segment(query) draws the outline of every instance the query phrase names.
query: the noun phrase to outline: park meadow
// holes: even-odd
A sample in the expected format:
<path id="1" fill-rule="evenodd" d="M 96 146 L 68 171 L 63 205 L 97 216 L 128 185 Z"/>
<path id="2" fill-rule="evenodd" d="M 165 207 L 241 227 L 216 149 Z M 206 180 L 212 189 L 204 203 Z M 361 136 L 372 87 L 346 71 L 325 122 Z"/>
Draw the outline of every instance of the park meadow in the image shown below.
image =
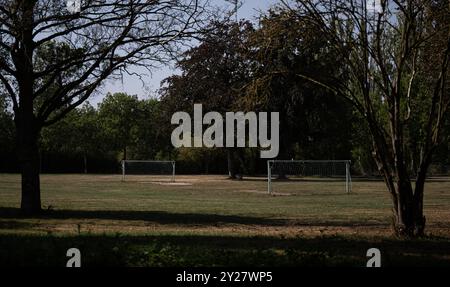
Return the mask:
<path id="1" fill-rule="evenodd" d="M 259 176 L 234 182 L 225 176 L 178 176 L 174 184 L 166 177 L 132 176 L 123 183 L 120 175 L 71 175 L 42 175 L 44 213 L 38 217 L 23 217 L 17 207 L 19 203 L 20 177 L 16 175 L 0 175 L 1 197 L 0 221 L 1 265 L 43 266 L 65 266 L 67 250 L 75 246 L 83 249 L 83 266 L 199 267 L 218 266 L 246 266 L 250 267 L 279 266 L 343 266 L 364 267 L 367 261 L 366 250 L 378 247 L 383 253 L 383 266 L 450 266 L 450 195 L 446 191 L 450 190 L 450 178 L 435 178 L 430 181 L 425 208 L 428 218 L 428 234 L 426 238 L 404 242 L 392 235 L 390 202 L 387 194 L 382 192 L 384 183 L 379 180 L 354 179 L 352 193 L 347 195 L 339 182 L 312 179 L 299 182 L 283 181 L 276 184 L 277 194 L 267 195 L 267 181 Z"/>

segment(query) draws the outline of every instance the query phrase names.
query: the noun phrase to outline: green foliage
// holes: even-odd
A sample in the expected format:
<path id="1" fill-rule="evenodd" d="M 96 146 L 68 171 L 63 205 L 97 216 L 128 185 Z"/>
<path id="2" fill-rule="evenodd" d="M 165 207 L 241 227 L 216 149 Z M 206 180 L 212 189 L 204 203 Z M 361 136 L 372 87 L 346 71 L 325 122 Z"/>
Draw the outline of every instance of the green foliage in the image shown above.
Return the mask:
<path id="1" fill-rule="evenodd" d="M 320 36 L 317 30 L 296 18 L 290 11 L 280 10 L 271 11 L 262 18 L 259 29 L 252 34 L 249 41 L 252 48 L 250 56 L 254 65 L 251 82 L 247 85 L 245 98 L 242 99 L 250 109 L 276 111 L 280 112 L 281 144 L 282 158 L 339 159 L 350 158 L 351 142 L 351 127 L 348 123 L 352 121 L 352 109 L 350 105 L 330 91 L 298 76 L 302 74 L 311 74 L 311 77 L 328 77 L 340 74 L 339 57 L 326 49 L 326 38 Z"/>
<path id="2" fill-rule="evenodd" d="M 135 96 L 131 96 L 124 93 L 117 93 L 115 94 L 108 94 L 105 98 L 99 105 L 98 113 L 102 128 L 103 137 L 110 150 L 121 153 L 121 159 L 154 159 L 159 151 L 170 152 L 170 133 L 166 127 L 170 123 L 170 119 L 167 124 L 162 121 L 162 113 L 161 104 L 157 99 L 140 100 Z"/>
<path id="3" fill-rule="evenodd" d="M 83 106 L 70 112 L 65 118 L 51 126 L 43 129 L 40 140 L 41 154 L 45 162 L 46 155 L 64 155 L 68 158 L 80 158 L 83 160 L 84 172 L 88 173 L 88 158 L 107 158 L 108 151 L 104 144 L 104 139 L 100 124 L 98 120 L 98 113 L 89 103 L 85 103 Z"/>
<path id="4" fill-rule="evenodd" d="M 139 107 L 138 105 L 139 101 L 137 96 L 130 96 L 124 93 L 117 93 L 115 94 L 108 94 L 99 106 L 99 116 L 104 133 L 107 135 L 106 140 L 112 149 L 121 150 L 123 151 L 123 159 L 127 159 L 127 148 L 135 142 L 137 137 L 137 124 L 139 117 Z"/>
<path id="5" fill-rule="evenodd" d="M 41 140 L 41 146 L 44 151 L 58 151 L 63 152 L 86 153 L 92 154 L 101 150 L 101 143 L 100 134 L 101 130 L 98 121 L 97 112 L 89 103 L 85 103 L 82 107 L 71 112 L 61 121 L 43 130 Z"/>
<path id="6" fill-rule="evenodd" d="M 226 167 L 226 162 L 227 162 L 225 149 L 212 148 L 178 148 L 175 153 L 175 158 L 177 162 L 177 167 L 191 174 L 215 174 L 220 173 L 222 174 L 227 172 Z"/>
<path id="7" fill-rule="evenodd" d="M 176 64 L 182 71 L 181 76 L 174 76 L 167 78 L 164 82 L 164 86 L 160 91 L 162 104 L 165 110 L 165 121 L 170 122 L 171 115 L 177 111 L 185 111 L 192 114 L 193 104 L 202 103 L 204 113 L 212 111 L 223 113 L 233 111 L 241 111 L 245 109 L 242 103 L 243 89 L 248 82 L 252 71 L 252 64 L 247 56 L 249 47 L 248 42 L 249 36 L 254 30 L 252 24 L 246 21 L 238 23 L 213 21 L 210 25 L 210 33 L 203 36 L 199 45 L 187 51 Z M 238 173 L 242 173 L 243 165 L 243 160 L 240 155 L 242 151 L 227 149 L 229 156 L 228 167 L 229 174 L 233 177 Z M 211 157 L 209 151 L 201 156 L 200 162 L 197 162 L 197 166 L 203 166 L 205 171 L 209 170 L 209 160 L 204 160 Z M 221 150 L 214 154 L 220 158 Z M 198 152 L 188 152 L 189 156 Z"/>
<path id="8" fill-rule="evenodd" d="M 170 121 L 166 123 L 163 119 L 163 112 L 160 101 L 156 99 L 149 99 L 145 100 L 140 100 L 138 104 L 138 111 L 139 109 L 138 118 L 136 124 L 137 128 L 135 136 L 136 136 L 134 144 L 131 148 L 133 158 L 138 159 L 148 159 L 167 160 L 171 159 L 170 153 L 172 149 L 170 139 L 171 130 L 170 127 Z M 165 157 L 161 155 L 165 153 Z"/>
<path id="9" fill-rule="evenodd" d="M 165 86 L 161 89 L 162 103 L 169 121 L 171 113 L 181 110 L 191 113 L 194 103 L 203 103 L 204 112 L 213 111 L 223 112 L 230 111 L 268 111 L 281 112 L 281 158 L 317 158 L 342 159 L 351 157 L 351 131 L 352 109 L 348 104 L 329 91 L 300 78 L 297 74 L 313 70 L 317 75 L 326 74 L 337 74 L 341 72 L 336 55 L 323 49 L 326 39 L 317 36 L 317 31 L 298 21 L 288 11 L 273 11 L 263 17 L 257 30 L 247 22 L 235 23 L 226 23 L 215 22 L 211 24 L 212 32 L 204 37 L 198 46 L 188 50 L 177 64 L 182 71 L 181 75 L 169 77 L 164 82 Z M 242 172 L 248 172 L 243 166 L 251 166 L 250 171 L 257 171 L 255 159 L 251 153 L 237 149 L 228 149 L 229 162 L 235 162 L 229 166 L 230 175 L 234 165 Z M 203 162 L 198 151 L 186 153 L 182 151 L 183 157 L 199 157 L 198 161 Z"/>
<path id="10" fill-rule="evenodd" d="M 103 161 L 107 164 L 116 163 L 106 170 L 117 171 L 118 163 L 127 152 L 127 158 L 136 159 L 171 159 L 170 123 L 165 123 L 162 118 L 161 102 L 155 99 L 140 100 L 135 96 L 130 96 L 123 93 L 118 93 L 113 95 L 109 93 L 96 109 L 88 103 L 72 111 L 63 120 L 43 129 L 40 144 L 44 167 L 48 166 L 46 162 L 59 155 L 70 161 L 76 159 L 84 161 L 84 171 L 88 173 L 88 158 L 97 166 Z"/>
<path id="11" fill-rule="evenodd" d="M 247 82 L 252 68 L 246 55 L 248 47 L 246 43 L 248 36 L 253 30 L 253 26 L 248 22 L 235 23 L 223 22 L 212 22 L 211 27 L 211 32 L 204 36 L 198 46 L 187 51 L 177 63 L 178 68 L 182 69 L 182 75 L 167 78 L 164 82 L 165 86 L 161 89 L 162 101 L 174 110 L 182 110 L 191 111 L 194 103 L 202 103 L 205 111 L 215 111 L 224 113 L 229 111 L 242 110 L 237 101 L 241 95 L 240 91 Z"/>

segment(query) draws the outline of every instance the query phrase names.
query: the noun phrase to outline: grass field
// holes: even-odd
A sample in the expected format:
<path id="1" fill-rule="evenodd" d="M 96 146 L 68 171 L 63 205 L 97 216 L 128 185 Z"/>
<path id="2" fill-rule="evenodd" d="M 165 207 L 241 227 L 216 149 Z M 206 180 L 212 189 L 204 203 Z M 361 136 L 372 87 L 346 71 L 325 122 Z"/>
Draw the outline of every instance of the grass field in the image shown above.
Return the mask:
<path id="1" fill-rule="evenodd" d="M 30 218 L 20 216 L 20 177 L 16 175 L 0 175 L 0 265 L 42 265 L 65 266 L 67 249 L 74 247 L 81 249 L 84 266 L 106 265 L 149 266 L 365 266 L 367 249 L 375 247 L 381 249 L 383 266 L 450 266 L 450 178 L 435 178 L 428 183 L 425 197 L 428 237 L 420 240 L 402 241 L 392 237 L 390 227 L 391 203 L 382 181 L 354 180 L 352 194 L 346 194 L 343 182 L 320 180 L 275 182 L 276 196 L 268 196 L 266 181 L 262 178 L 252 178 L 241 181 L 231 181 L 222 176 L 178 176 L 175 184 L 149 177 L 129 177 L 126 182 L 121 182 L 121 176 L 89 175 L 43 175 L 41 179 L 44 212 L 42 216 Z"/>

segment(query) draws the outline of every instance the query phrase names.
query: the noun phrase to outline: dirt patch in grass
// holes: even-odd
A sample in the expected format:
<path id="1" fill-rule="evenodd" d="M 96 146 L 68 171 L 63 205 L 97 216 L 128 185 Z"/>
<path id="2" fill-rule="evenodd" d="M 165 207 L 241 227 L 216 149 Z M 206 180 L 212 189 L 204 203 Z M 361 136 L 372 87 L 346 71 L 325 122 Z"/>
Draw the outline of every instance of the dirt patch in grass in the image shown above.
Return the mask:
<path id="1" fill-rule="evenodd" d="M 263 195 L 269 195 L 268 193 L 267 191 L 257 190 L 238 190 L 233 192 L 244 193 L 258 194 Z M 291 193 L 286 193 L 272 192 L 270 195 L 271 196 L 294 196 L 297 194 Z"/>

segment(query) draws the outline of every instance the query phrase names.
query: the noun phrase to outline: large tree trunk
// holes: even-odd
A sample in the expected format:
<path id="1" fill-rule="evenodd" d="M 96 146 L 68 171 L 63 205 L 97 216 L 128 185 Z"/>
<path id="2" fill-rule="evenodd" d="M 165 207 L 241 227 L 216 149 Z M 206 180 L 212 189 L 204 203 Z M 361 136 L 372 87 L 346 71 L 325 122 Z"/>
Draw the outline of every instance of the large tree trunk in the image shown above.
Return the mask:
<path id="1" fill-rule="evenodd" d="M 399 172 L 395 177 L 390 173 L 382 172 L 386 184 L 390 192 L 393 205 L 393 228 L 396 236 L 403 238 L 411 238 L 424 236 L 425 224 L 426 220 L 423 214 L 423 196 L 425 177 L 418 177 L 416 181 L 416 187 L 414 191 L 413 190 L 411 182 L 407 173 L 403 172 Z"/>
<path id="2" fill-rule="evenodd" d="M 11 52 L 13 61 L 17 71 L 17 76 L 19 95 L 19 104 L 15 109 L 15 119 L 17 138 L 17 148 L 22 177 L 22 194 L 21 209 L 24 214 L 31 215 L 39 213 L 41 209 L 40 188 L 40 182 L 39 177 L 40 167 L 38 143 L 39 136 L 42 123 L 35 117 L 34 110 L 34 82 L 33 59 L 34 44 L 33 39 L 34 7 L 37 1 L 18 1 L 19 6 L 18 19 L 21 24 L 21 28 L 18 32 L 18 36 L 21 40 L 15 49 Z"/>
<path id="3" fill-rule="evenodd" d="M 373 133 L 374 145 L 374 158 L 377 164 L 379 171 L 383 178 L 390 194 L 393 205 L 393 228 L 396 236 L 404 238 L 419 237 L 424 235 L 425 225 L 425 218 L 423 214 L 423 196 L 427 170 L 429 165 L 429 159 L 422 161 L 421 168 L 418 173 L 415 190 L 413 190 L 409 174 L 405 165 L 400 161 L 393 160 L 394 156 L 378 134 Z"/>
<path id="4" fill-rule="evenodd" d="M 422 206 L 423 198 L 420 199 L 420 202 L 415 203 L 412 187 L 409 180 L 401 179 L 399 178 L 396 185 L 396 191 L 397 195 L 398 195 L 393 203 L 395 207 L 394 210 L 394 230 L 396 235 L 400 237 L 415 237 L 423 235 L 424 227 L 425 224 L 423 214 L 423 210 L 418 207 Z"/>
<path id="5" fill-rule="evenodd" d="M 38 214 L 41 210 L 40 184 L 39 169 L 39 160 L 34 148 L 30 148 L 32 149 L 26 150 L 21 149 L 21 152 L 29 153 L 29 157 L 27 159 L 21 160 L 20 167 L 21 165 L 22 183 L 22 188 L 21 209 L 23 213 L 27 215 L 31 215 Z"/>
<path id="6" fill-rule="evenodd" d="M 39 172 L 40 174 L 40 165 L 38 144 L 39 128 L 35 128 L 35 122 L 26 120 L 27 117 L 22 117 L 22 119 L 17 119 L 17 124 L 18 146 L 17 150 L 21 170 L 22 182 L 21 180 L 22 187 L 21 210 L 24 214 L 29 215 L 38 214 L 41 210 L 40 181 Z"/>
<path id="7" fill-rule="evenodd" d="M 423 196 L 417 201 L 412 199 L 404 200 L 399 199 L 396 203 L 400 210 L 394 210 L 394 229 L 396 236 L 404 238 L 404 237 L 411 238 L 420 237 L 424 236 L 425 224 L 426 220 L 423 214 Z"/>

